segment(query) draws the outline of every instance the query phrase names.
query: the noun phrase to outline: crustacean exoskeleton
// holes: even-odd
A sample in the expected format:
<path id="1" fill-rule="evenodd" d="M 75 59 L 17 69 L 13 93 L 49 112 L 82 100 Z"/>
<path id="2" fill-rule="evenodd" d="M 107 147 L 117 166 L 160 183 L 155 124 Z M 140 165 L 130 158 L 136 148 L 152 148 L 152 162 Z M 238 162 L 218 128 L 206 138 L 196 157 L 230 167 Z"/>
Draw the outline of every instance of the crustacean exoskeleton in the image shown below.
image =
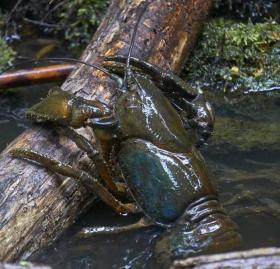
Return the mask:
<path id="1" fill-rule="evenodd" d="M 96 176 L 87 171 L 77 169 L 30 150 L 16 149 L 10 152 L 16 157 L 34 161 L 57 173 L 77 179 L 90 189 L 117 212 L 124 214 L 142 211 L 143 216 L 137 223 L 122 227 L 109 227 L 101 229 L 85 229 L 83 234 L 116 233 L 153 225 L 162 227 L 167 230 L 155 246 L 156 254 L 160 257 L 179 258 L 203 251 L 211 251 L 228 250 L 239 245 L 240 237 L 235 224 L 227 215 L 219 203 L 216 189 L 213 184 L 203 158 L 196 147 L 198 140 L 195 134 L 200 127 L 207 136 L 213 127 L 214 117 L 210 106 L 205 100 L 203 94 L 189 87 L 182 79 L 170 72 L 166 72 L 151 64 L 131 57 L 137 27 L 143 15 L 140 15 L 132 37 L 128 57 L 117 56 L 106 59 L 103 64 L 112 74 L 104 71 L 119 83 L 114 109 L 109 109 L 106 105 L 96 101 L 89 101 L 65 92 L 58 88 L 51 91 L 48 96 L 29 110 L 28 115 L 34 122 L 51 123 L 58 132 L 74 141 L 92 159 L 97 171 Z M 99 146 L 97 152 L 87 139 L 76 133 L 73 128 L 89 126 L 93 129 Z M 125 184 L 114 181 L 109 164 L 112 156 L 121 172 Z M 164 92 L 178 92 L 183 101 L 173 105 L 164 94 Z M 133 203 L 123 203 L 114 196 L 123 194 L 127 191 Z M 124 79 L 118 76 L 118 74 L 124 74 Z M 140 11 L 144 12 L 146 6 Z"/>

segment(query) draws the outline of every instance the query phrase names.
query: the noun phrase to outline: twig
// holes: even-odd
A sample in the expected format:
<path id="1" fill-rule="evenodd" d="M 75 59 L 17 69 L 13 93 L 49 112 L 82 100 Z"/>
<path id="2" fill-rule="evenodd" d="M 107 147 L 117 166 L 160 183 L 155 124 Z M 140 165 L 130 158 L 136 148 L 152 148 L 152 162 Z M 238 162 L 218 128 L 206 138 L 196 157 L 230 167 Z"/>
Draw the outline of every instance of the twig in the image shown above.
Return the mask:
<path id="1" fill-rule="evenodd" d="M 261 93 L 272 92 L 278 90 L 280 90 L 280 86 L 275 86 L 265 89 L 258 89 L 260 90 L 256 89 L 251 89 L 247 91 L 244 91 L 245 94 L 256 93 Z"/>
<path id="2" fill-rule="evenodd" d="M 279 210 L 270 208 L 265 206 L 247 206 L 249 207 L 245 207 L 237 208 L 233 209 L 228 212 L 231 218 L 236 218 L 249 215 L 255 215 L 263 213 L 266 214 L 270 215 L 276 218 L 280 219 L 280 208 Z"/>
<path id="3" fill-rule="evenodd" d="M 24 1 L 22 0 L 18 0 L 7 17 L 6 22 L 5 20 L 5 25 L 8 25 L 10 22 L 12 15 L 17 9 L 19 5 Z M 7 29 L 7 27 L 4 28 L 6 28 L 5 32 L 5 36 L 8 36 Z"/>
<path id="4" fill-rule="evenodd" d="M 183 260 L 179 260 L 174 262 L 172 269 L 186 268 L 205 269 L 232 268 L 238 269 L 239 268 L 255 269 L 268 268 L 277 268 L 280 261 L 280 248 L 261 248 L 255 249 L 242 251 L 210 255 L 204 255 Z"/>
<path id="5" fill-rule="evenodd" d="M 241 202 L 245 200 L 253 200 L 251 201 L 257 200 L 263 202 L 263 200 L 258 199 L 257 196 L 257 194 L 260 198 L 260 196 L 264 196 L 266 195 L 270 197 L 274 194 L 277 196 L 275 197 L 279 197 L 280 191 L 276 189 L 277 190 L 266 190 L 268 191 L 262 190 L 258 190 L 254 189 L 256 190 L 245 190 L 240 193 L 236 194 L 237 195 L 232 196 L 232 198 L 222 204 L 226 207 L 228 207 Z"/>
<path id="6" fill-rule="evenodd" d="M 41 26 L 45 27 L 49 27 L 56 28 L 59 26 L 56 24 L 52 24 L 46 23 L 42 21 L 38 21 L 34 20 L 24 17 L 23 20 L 30 23 Z"/>
<path id="7" fill-rule="evenodd" d="M 42 17 L 42 21 L 45 21 L 46 19 L 50 14 L 51 13 L 58 9 L 59 7 L 64 5 L 67 1 L 62 1 L 60 2 L 47 12 L 43 18 Z"/>

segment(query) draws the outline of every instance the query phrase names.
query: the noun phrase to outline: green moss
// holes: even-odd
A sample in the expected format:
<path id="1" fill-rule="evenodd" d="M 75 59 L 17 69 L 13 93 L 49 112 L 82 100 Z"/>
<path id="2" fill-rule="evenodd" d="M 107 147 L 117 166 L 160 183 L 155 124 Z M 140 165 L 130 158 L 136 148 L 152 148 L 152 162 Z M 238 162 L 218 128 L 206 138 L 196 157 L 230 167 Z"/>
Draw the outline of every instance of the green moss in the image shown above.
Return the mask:
<path id="1" fill-rule="evenodd" d="M 39 0 L 41 1 L 33 0 L 22 1 L 13 12 L 9 25 L 5 25 L 8 34 L 11 38 L 14 34 L 21 35 L 27 35 L 39 33 L 57 34 L 60 39 L 64 39 L 68 42 L 69 46 L 75 48 L 79 46 L 88 44 L 91 37 L 103 16 L 110 1 L 108 0 L 73 0 L 61 1 Z"/>
<path id="2" fill-rule="evenodd" d="M 280 85 L 280 25 L 273 21 L 268 21 L 264 23 L 253 24 L 252 22 L 244 23 L 239 23 L 228 20 L 220 19 L 216 19 L 209 22 L 204 31 L 201 39 L 188 66 L 186 67 L 187 79 L 197 84 L 203 88 L 209 87 L 229 91 L 242 90 L 244 91 L 252 89 L 257 91 L 262 89 Z"/>
<path id="3" fill-rule="evenodd" d="M 73 0 L 69 1 L 64 5 L 59 16 L 59 28 L 64 31 L 64 36 L 66 40 L 70 41 L 70 47 L 76 47 L 82 44 L 87 44 L 91 37 L 93 32 L 96 28 L 100 21 L 108 5 L 108 1 L 102 0 Z"/>
<path id="4" fill-rule="evenodd" d="M 16 54 L 10 46 L 0 37 L 0 52 L 1 50 L 0 59 L 0 72 L 4 70 L 14 59 Z"/>
<path id="5" fill-rule="evenodd" d="M 1 8 L 0 11 L 0 53 L 0 72 L 4 70 L 7 66 L 11 64 L 14 59 L 16 54 L 14 50 L 7 44 L 2 36 L 2 31 L 4 23 L 5 18 L 3 13 L 2 12 Z"/>

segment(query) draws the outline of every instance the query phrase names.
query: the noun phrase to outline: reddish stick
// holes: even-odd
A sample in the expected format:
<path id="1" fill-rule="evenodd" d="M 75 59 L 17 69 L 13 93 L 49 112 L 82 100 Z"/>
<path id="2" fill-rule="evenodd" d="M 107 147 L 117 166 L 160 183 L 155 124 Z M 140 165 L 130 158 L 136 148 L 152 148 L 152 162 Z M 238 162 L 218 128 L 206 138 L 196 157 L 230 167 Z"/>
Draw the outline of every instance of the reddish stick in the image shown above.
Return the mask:
<path id="1" fill-rule="evenodd" d="M 0 74 L 0 89 L 4 89 L 14 87 L 18 87 L 28 85 L 32 85 L 64 80 L 71 72 L 76 66 L 72 64 L 56 64 L 52 65 L 19 70 L 7 72 Z"/>

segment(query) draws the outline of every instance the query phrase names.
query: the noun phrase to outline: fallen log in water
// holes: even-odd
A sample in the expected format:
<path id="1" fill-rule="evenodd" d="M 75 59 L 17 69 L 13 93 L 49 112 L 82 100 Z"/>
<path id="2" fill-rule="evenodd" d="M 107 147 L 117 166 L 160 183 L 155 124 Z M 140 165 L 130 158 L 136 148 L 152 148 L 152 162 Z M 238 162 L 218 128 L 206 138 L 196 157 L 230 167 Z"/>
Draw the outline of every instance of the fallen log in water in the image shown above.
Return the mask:
<path id="1" fill-rule="evenodd" d="M 280 268 L 280 248 L 261 248 L 251 250 L 234 252 L 226 253 L 211 255 L 205 255 L 178 261 L 175 261 L 171 269 L 218 269 L 222 268 L 233 269 L 237 269 L 244 268 L 249 269 Z"/>
<path id="2" fill-rule="evenodd" d="M 35 127 L 26 131 L 8 146 L 0 156 L 0 261 L 13 261 L 30 256 L 39 250 L 49 245 L 61 235 L 93 201 L 96 197 L 84 189 L 76 180 L 62 178 L 42 168 L 22 160 L 11 158 L 8 151 L 14 148 L 30 148 L 65 162 L 75 162 L 80 158 L 81 153 L 72 142 L 54 135 L 52 131 L 43 128 Z M 192 0 L 170 1 L 153 0 L 147 9 L 140 24 L 133 55 L 134 56 L 158 65 L 163 68 L 179 71 L 185 59 L 190 53 L 196 42 L 199 32 L 212 4 L 212 0 Z M 104 55 L 108 56 L 118 54 L 127 55 L 129 43 L 139 9 L 140 0 L 113 0 L 108 12 L 96 33 L 82 56 L 82 60 L 91 63 L 100 64 Z M 61 87 L 65 90 L 90 99 L 98 99 L 106 103 L 110 102 L 111 97 L 115 90 L 116 84 L 102 73 L 80 64 L 71 74 Z M 91 137 L 90 131 L 86 129 L 81 132 Z"/>

